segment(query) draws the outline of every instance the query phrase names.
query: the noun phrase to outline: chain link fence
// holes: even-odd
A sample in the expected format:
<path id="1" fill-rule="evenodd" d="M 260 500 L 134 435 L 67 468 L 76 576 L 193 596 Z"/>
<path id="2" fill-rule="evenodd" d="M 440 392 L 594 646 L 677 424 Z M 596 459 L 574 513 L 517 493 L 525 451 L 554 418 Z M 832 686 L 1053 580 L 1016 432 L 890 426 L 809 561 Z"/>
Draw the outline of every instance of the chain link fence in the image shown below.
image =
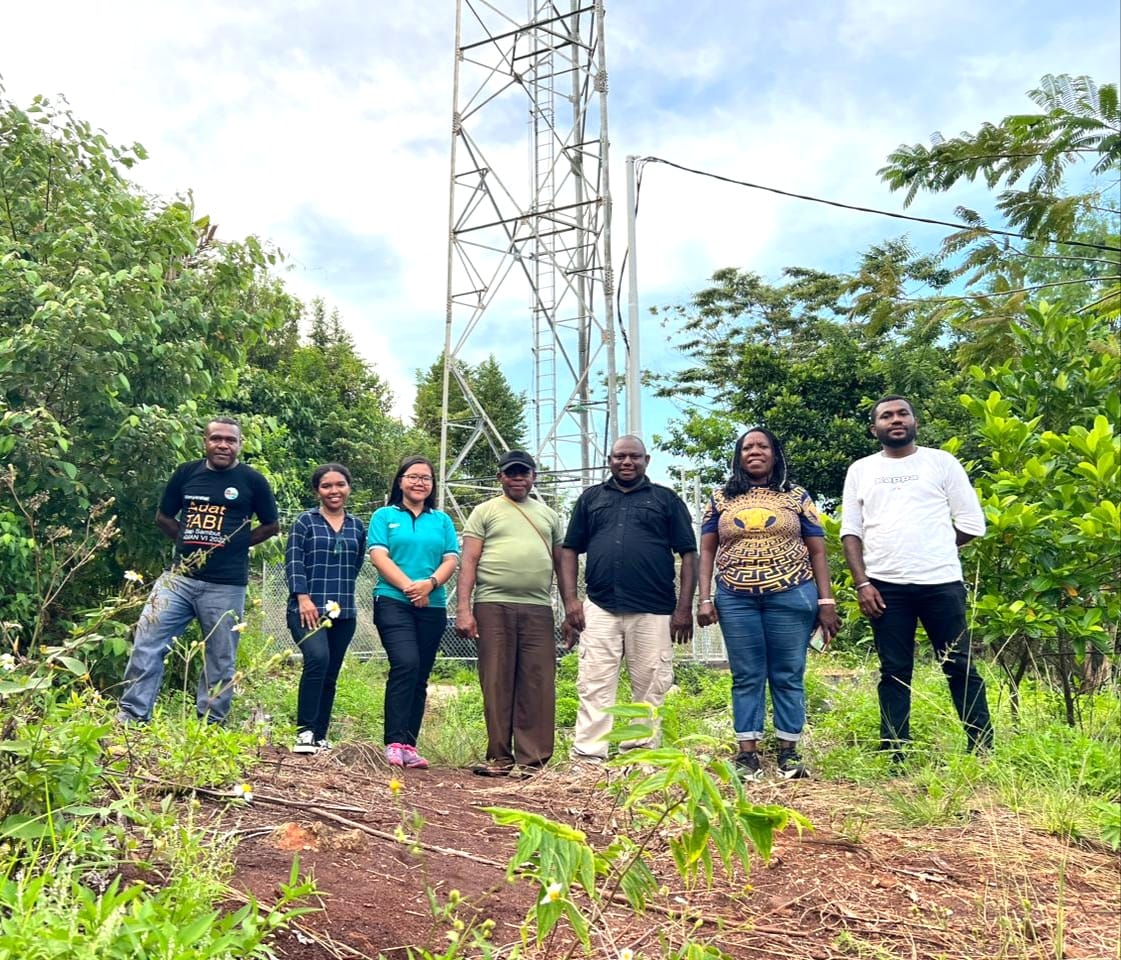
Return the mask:
<path id="1" fill-rule="evenodd" d="M 298 648 L 292 640 L 286 624 L 286 611 L 288 592 L 283 563 L 264 563 L 260 567 L 259 595 L 261 600 L 262 632 L 271 638 L 268 653 L 287 651 L 298 653 Z M 355 635 L 349 650 L 361 659 L 384 658 L 385 654 L 372 621 L 372 594 L 377 574 L 368 561 L 359 572 L 356 589 L 359 612 Z M 723 663 L 727 659 L 718 626 L 696 627 L 690 644 L 677 648 L 677 659 L 702 663 Z M 474 640 L 458 637 L 454 630 L 455 577 L 446 586 L 449 602 L 449 617 L 442 641 L 440 655 L 446 659 L 475 660 L 477 656 Z M 560 657 L 564 652 L 561 624 L 564 617 L 563 605 L 554 590 L 553 601 L 556 645 Z"/>

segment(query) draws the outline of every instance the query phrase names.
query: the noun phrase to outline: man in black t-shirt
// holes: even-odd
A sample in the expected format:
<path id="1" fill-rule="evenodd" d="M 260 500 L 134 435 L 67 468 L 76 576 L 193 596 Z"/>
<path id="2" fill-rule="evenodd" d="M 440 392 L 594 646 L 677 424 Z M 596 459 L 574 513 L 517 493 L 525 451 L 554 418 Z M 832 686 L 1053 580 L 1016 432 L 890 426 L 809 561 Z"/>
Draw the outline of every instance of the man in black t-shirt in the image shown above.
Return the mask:
<path id="1" fill-rule="evenodd" d="M 170 478 L 156 513 L 156 526 L 175 543 L 174 562 L 155 584 L 137 624 L 132 654 L 126 669 L 118 719 L 127 722 L 148 722 L 161 685 L 166 654 L 174 640 L 197 618 L 205 640 L 205 659 L 195 698 L 198 715 L 216 724 L 224 721 L 231 705 L 234 667 L 248 579 L 248 548 L 279 533 L 277 507 L 267 480 L 258 471 L 238 462 L 242 435 L 237 421 L 218 417 L 207 424 L 204 436 L 205 458 L 182 464 Z M 250 527 L 254 514 L 260 523 Z"/>
<path id="2" fill-rule="evenodd" d="M 672 641 L 686 642 L 693 633 L 692 605 L 697 573 L 696 539 L 687 507 L 671 489 L 651 483 L 645 474 L 650 459 L 641 440 L 625 435 L 614 443 L 609 458 L 610 479 L 586 490 L 576 502 L 563 544 L 559 582 L 565 606 L 567 630 L 581 635 L 577 685 L 579 706 L 572 750 L 574 759 L 605 761 L 608 747 L 603 738 L 611 731 L 612 717 L 605 711 L 614 705 L 621 663 L 626 657 L 633 701 L 660 706 L 673 680 Z M 576 594 L 578 554 L 587 553 L 585 576 L 587 600 L 581 603 Z M 655 746 L 658 740 L 657 729 L 649 740 L 620 745 L 624 748 Z M 674 552 L 681 556 L 679 591 L 674 586 Z"/>

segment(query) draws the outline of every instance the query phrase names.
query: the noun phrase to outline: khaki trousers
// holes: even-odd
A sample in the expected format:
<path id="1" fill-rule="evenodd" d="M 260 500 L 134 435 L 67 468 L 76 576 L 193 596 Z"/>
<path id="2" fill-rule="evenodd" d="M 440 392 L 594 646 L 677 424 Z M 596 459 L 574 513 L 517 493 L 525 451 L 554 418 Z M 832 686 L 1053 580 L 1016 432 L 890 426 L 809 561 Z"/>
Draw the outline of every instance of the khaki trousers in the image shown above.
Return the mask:
<path id="1" fill-rule="evenodd" d="M 579 703 L 572 754 L 573 758 L 607 759 L 608 745 L 603 738 L 612 730 L 613 718 L 605 711 L 615 704 L 620 668 L 625 657 L 630 678 L 632 701 L 660 706 L 673 682 L 673 654 L 669 615 L 631 613 L 613 614 L 586 600 L 584 604 L 585 630 L 581 635 L 577 684 Z M 622 744 L 621 749 L 655 747 L 660 740 L 660 731 L 656 727 L 650 740 Z"/>
<path id="2" fill-rule="evenodd" d="M 473 609 L 478 631 L 478 668 L 484 703 L 484 714 L 488 735 L 487 760 L 493 763 L 543 766 L 551 757 L 554 750 L 556 653 L 552 607 L 536 604 L 476 603 Z"/>

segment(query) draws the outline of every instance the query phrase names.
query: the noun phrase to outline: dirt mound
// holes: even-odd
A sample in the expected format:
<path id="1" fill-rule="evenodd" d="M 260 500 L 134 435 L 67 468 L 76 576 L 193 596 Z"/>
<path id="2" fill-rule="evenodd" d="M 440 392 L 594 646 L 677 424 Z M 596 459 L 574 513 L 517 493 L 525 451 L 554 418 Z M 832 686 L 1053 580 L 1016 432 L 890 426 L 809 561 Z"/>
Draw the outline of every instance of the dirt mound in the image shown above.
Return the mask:
<path id="1" fill-rule="evenodd" d="M 608 934 L 593 941 L 595 956 L 616 957 L 624 947 L 644 956 L 662 955 L 661 937 L 677 943 L 686 930 L 736 958 L 929 957 L 1118 957 L 1121 859 L 1105 850 L 1075 846 L 1027 829 L 1016 816 L 994 805 L 979 806 L 948 827 L 898 829 L 882 790 L 807 780 L 753 785 L 757 801 L 791 806 L 812 820 L 814 832 L 780 834 L 771 863 L 756 862 L 749 876 L 717 877 L 711 889 L 684 889 L 667 851 L 660 851 L 655 866 L 664 894 L 642 917 L 619 905 L 606 915 Z M 404 947 L 419 944 L 440 953 L 448 946 L 449 923 L 432 921 L 426 887 L 443 903 L 457 889 L 467 904 L 459 915 L 493 919 L 495 945 L 519 942 L 521 924 L 538 891 L 525 883 L 507 884 L 504 875 L 515 837 L 479 809 L 493 804 L 528 810 L 580 827 L 598 847 L 626 828 L 626 815 L 604 782 L 620 773 L 581 767 L 551 769 L 528 781 L 484 779 L 463 770 L 391 771 L 369 747 L 353 746 L 308 758 L 275 751 L 253 773 L 254 802 L 221 812 L 222 830 L 236 829 L 240 839 L 234 885 L 269 902 L 298 855 L 302 869 L 313 873 L 322 895 L 322 911 L 308 915 L 277 943 L 278 952 L 287 959 L 405 957 Z M 562 955 L 570 942 L 564 933 L 536 955 Z"/>

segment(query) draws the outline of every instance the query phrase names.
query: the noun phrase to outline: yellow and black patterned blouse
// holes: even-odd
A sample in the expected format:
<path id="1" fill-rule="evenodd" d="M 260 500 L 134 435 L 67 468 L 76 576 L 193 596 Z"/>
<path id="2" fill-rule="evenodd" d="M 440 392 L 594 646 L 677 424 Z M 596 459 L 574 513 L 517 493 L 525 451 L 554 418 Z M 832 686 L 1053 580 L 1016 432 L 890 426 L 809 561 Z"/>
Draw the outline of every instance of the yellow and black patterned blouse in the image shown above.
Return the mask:
<path id="1" fill-rule="evenodd" d="M 790 492 L 781 492 L 765 487 L 754 487 L 742 495 L 728 499 L 719 491 L 712 497 L 702 520 L 701 533 L 718 533 L 718 544 L 715 560 L 718 579 L 723 586 L 735 592 L 754 594 L 784 591 L 811 580 L 813 575 L 805 538 L 825 536 L 812 497 L 802 488 L 794 484 Z"/>

